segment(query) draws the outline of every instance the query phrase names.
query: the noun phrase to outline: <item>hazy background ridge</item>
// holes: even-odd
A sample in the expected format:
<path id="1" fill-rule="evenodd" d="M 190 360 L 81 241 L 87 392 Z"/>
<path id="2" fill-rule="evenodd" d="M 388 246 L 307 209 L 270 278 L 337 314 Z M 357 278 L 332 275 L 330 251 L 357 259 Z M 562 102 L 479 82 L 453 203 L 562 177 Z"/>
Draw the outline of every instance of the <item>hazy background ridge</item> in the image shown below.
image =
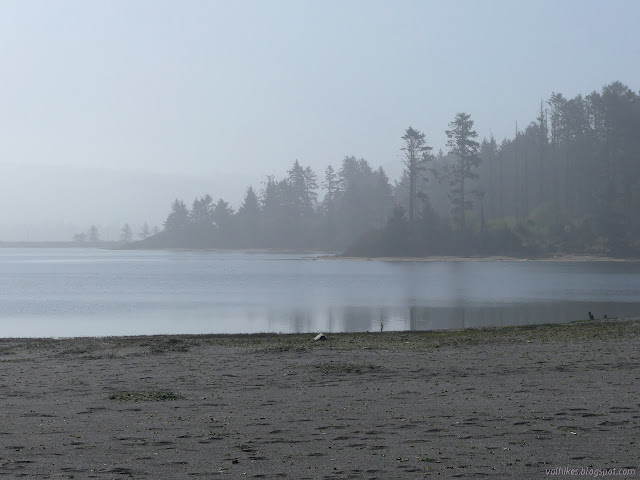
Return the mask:
<path id="1" fill-rule="evenodd" d="M 243 193 L 240 185 L 259 182 L 259 178 L 241 174 L 222 174 L 201 178 L 191 175 L 112 170 L 108 169 L 30 165 L 0 164 L 3 174 L 3 187 L 0 191 L 0 203 L 3 207 L 0 225 L 0 240 L 70 240 L 75 233 L 86 232 L 91 224 L 97 224 L 102 240 L 118 240 L 123 223 L 130 222 L 136 234 L 145 221 L 151 227 L 158 225 L 161 229 L 173 198 L 189 199 L 208 193 L 239 203 Z"/>
<path id="2" fill-rule="evenodd" d="M 105 227 L 106 238 L 115 238 L 123 222 L 161 224 L 175 196 L 190 204 L 194 196 L 209 193 L 237 206 L 248 183 L 258 188 L 268 174 L 283 175 L 296 158 L 321 175 L 328 163 L 337 166 L 346 154 L 365 158 L 374 166 L 384 165 L 392 179 L 398 178 L 400 138 L 409 124 L 425 132 L 434 149 L 445 148 L 447 125 L 460 110 L 471 114 L 481 138 L 493 133 L 498 140 L 514 134 L 516 121 L 523 125 L 534 119 L 541 100 L 556 90 L 569 97 L 596 89 L 616 79 L 626 83 L 640 77 L 640 49 L 636 21 L 640 14 L 640 3 L 632 0 L 599 1 L 581 0 L 518 2 L 495 0 L 489 2 L 283 1 L 135 1 L 86 2 L 73 0 L 58 2 L 42 1 L 7 1 L 0 3 L 0 63 L 4 66 L 0 84 L 0 240 L 65 239 L 94 223 Z"/>

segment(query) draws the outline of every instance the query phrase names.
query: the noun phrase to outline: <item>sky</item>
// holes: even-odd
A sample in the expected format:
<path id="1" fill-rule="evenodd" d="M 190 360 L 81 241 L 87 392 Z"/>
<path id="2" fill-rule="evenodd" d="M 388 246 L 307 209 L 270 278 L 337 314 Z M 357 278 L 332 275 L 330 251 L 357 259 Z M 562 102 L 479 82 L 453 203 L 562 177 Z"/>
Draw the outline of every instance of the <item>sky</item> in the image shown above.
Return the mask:
<path id="1" fill-rule="evenodd" d="M 250 182 L 259 190 L 267 175 L 283 176 L 296 159 L 321 175 L 328 164 L 337 167 L 347 154 L 367 159 L 374 167 L 383 166 L 394 180 L 400 173 L 401 136 L 409 125 L 424 132 L 435 151 L 446 148 L 445 129 L 459 111 L 469 113 L 481 138 L 493 134 L 499 141 L 536 118 L 540 103 L 556 91 L 568 97 L 589 93 L 617 80 L 639 90 L 640 66 L 639 2 L 635 0 L 487 0 L 483 1 L 339 0 L 202 1 L 124 0 L 0 0 L 0 239 L 26 239 L 64 237 L 93 223 L 115 226 L 120 222 L 161 224 L 174 197 L 181 194 L 189 205 L 196 195 L 222 196 L 236 207 Z"/>

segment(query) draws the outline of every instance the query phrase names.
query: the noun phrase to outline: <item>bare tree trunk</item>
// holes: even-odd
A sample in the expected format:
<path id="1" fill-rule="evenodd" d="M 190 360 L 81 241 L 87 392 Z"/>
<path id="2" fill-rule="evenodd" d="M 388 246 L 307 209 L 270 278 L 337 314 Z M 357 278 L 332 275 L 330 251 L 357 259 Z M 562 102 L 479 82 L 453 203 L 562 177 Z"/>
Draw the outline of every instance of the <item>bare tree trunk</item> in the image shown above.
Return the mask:
<path id="1" fill-rule="evenodd" d="M 462 175 L 461 184 L 461 225 L 463 232 L 466 228 L 465 207 L 465 179 L 464 175 Z M 463 158 L 462 161 L 464 161 Z"/>

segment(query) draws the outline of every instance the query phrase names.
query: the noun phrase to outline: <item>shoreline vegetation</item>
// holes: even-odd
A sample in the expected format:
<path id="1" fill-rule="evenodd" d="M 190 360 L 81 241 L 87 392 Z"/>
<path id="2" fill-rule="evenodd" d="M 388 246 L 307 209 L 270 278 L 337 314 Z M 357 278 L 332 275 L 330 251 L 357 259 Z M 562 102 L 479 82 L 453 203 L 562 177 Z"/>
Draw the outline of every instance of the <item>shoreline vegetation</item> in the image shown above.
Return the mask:
<path id="1" fill-rule="evenodd" d="M 208 193 L 195 198 L 190 205 L 176 197 L 161 228 L 143 224 L 134 243 L 134 229 L 126 222 L 119 237 L 130 248 L 259 248 L 306 249 L 343 252 L 347 256 L 376 257 L 475 256 L 503 255 L 524 258 L 565 254 L 640 258 L 640 219 L 636 207 L 640 199 L 640 171 L 637 167 L 640 149 L 637 133 L 640 129 L 640 94 L 618 80 L 588 94 L 567 98 L 555 91 L 546 102 L 541 102 L 535 119 L 506 139 L 478 138 L 471 115 L 460 111 L 443 129 L 447 137 L 447 151 L 435 151 L 429 143 L 435 132 L 422 132 L 412 126 L 396 134 L 401 177 L 391 180 L 382 167 L 376 168 L 365 159 L 346 155 L 339 166 L 328 165 L 322 174 L 296 160 L 283 178 L 268 176 L 259 189 L 249 185 L 237 209 Z M 88 231 L 73 236 L 78 243 L 100 241 L 99 226 L 92 225 Z"/>
<path id="2" fill-rule="evenodd" d="M 420 478 L 430 475 L 508 478 L 536 478 L 557 467 L 608 469 L 638 469 L 636 434 L 640 412 L 636 388 L 640 367 L 640 319 L 462 330 L 326 334 L 328 340 L 312 342 L 313 334 L 189 335 L 51 339 L 0 339 L 0 398 L 3 406 L 0 430 L 3 446 L 0 475 L 35 478 L 113 478 L 164 479 L 214 476 L 312 479 L 319 478 Z"/>

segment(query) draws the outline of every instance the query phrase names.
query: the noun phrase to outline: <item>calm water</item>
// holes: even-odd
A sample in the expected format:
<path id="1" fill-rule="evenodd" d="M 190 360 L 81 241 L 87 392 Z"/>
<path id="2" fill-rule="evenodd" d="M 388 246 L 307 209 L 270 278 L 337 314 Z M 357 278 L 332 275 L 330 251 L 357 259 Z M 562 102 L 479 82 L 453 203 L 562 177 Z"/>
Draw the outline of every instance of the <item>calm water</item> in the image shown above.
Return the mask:
<path id="1" fill-rule="evenodd" d="M 640 316 L 640 263 L 614 263 L 490 262 L 470 261 L 448 262 L 403 262 L 324 260 L 302 255 L 226 252 L 115 251 L 76 249 L 20 249 L 0 248 L 0 336 L 86 336 L 176 333 L 379 331 L 381 324 L 387 330 L 432 329 L 562 322 L 587 318 L 587 312 L 592 311 L 598 316 Z"/>

